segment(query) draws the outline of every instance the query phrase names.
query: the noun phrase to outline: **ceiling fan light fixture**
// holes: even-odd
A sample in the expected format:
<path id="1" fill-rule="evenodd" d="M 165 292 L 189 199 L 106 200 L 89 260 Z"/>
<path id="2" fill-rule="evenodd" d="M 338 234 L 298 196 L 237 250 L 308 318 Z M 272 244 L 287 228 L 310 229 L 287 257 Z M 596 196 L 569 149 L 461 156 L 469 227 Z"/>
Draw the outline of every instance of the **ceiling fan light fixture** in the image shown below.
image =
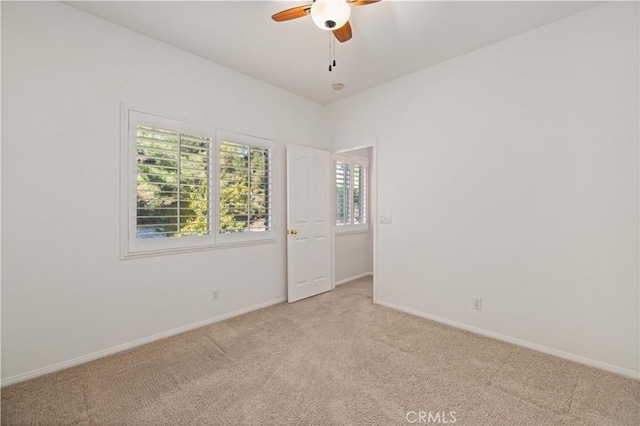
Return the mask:
<path id="1" fill-rule="evenodd" d="M 346 0 L 316 0 L 312 5 L 310 13 L 313 21 L 318 27 L 324 30 L 337 30 L 346 24 L 349 19 L 350 13 L 350 7 Z"/>

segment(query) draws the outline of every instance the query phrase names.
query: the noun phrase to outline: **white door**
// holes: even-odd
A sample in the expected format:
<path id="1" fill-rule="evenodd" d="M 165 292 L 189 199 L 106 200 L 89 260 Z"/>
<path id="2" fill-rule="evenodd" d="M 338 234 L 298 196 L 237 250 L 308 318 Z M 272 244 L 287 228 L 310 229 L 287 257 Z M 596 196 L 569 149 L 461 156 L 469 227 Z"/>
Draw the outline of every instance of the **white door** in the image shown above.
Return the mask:
<path id="1" fill-rule="evenodd" d="M 332 289 L 331 232 L 331 179 L 330 175 L 331 163 L 329 152 L 295 145 L 287 145 L 287 176 L 288 234 L 287 238 L 288 268 L 288 301 L 292 302 L 318 294 Z"/>

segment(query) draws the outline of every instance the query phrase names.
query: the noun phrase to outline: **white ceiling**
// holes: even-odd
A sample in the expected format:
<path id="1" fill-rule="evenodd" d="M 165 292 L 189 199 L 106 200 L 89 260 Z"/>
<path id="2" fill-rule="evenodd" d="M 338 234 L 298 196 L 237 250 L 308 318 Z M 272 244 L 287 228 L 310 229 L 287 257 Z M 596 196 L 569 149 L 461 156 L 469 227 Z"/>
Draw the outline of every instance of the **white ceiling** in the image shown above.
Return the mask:
<path id="1" fill-rule="evenodd" d="M 519 1 L 510 2 L 406 1 L 383 0 L 379 3 L 352 8 L 351 22 L 353 30 L 353 39 L 343 44 L 336 43 L 337 67 L 329 73 L 329 33 L 316 27 L 309 16 L 277 24 L 269 17 L 280 10 L 308 3 L 303 0 L 298 2 L 282 1 L 177 1 L 173 2 L 139 1 L 103 1 L 65 2 L 70 5 L 217 63 L 320 103 L 325 104 L 443 61 L 595 6 L 597 2 Z M 331 84 L 339 81 L 346 87 L 340 92 L 332 91 Z"/>

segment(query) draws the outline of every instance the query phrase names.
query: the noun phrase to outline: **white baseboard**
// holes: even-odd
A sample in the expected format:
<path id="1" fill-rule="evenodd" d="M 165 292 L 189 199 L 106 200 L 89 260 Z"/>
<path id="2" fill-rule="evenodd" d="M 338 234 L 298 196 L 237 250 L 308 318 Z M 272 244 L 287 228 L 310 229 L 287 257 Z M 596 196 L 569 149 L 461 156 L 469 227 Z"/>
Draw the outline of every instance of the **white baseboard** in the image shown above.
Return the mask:
<path id="1" fill-rule="evenodd" d="M 576 355 L 530 342 L 487 330 L 451 320 L 394 304 L 378 300 L 377 304 L 402 312 L 431 320 L 488 337 L 551 355 L 596 368 L 604 370 L 638 380 L 640 380 L 640 372 L 626 369 L 609 364 Z"/>
<path id="2" fill-rule="evenodd" d="M 3 379 L 0 383 L 1 387 L 24 381 L 71 367 L 98 359 L 172 336 L 231 318 L 253 311 L 281 303 L 287 301 L 286 297 L 276 299 L 251 306 L 197 322 L 129 342 L 106 349 L 41 368 Z"/>
<path id="3" fill-rule="evenodd" d="M 335 285 L 336 286 L 344 284 L 348 282 L 352 281 L 368 276 L 372 276 L 373 274 L 373 272 L 367 272 L 362 274 L 361 274 L 344 279 L 336 282 Z"/>

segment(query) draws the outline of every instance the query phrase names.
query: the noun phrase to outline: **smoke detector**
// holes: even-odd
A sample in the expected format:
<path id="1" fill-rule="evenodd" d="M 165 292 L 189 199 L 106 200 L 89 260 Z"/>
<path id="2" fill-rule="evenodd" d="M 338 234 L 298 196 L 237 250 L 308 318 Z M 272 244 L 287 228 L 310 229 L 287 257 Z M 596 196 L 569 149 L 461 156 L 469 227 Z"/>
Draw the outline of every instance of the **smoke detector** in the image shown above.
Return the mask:
<path id="1" fill-rule="evenodd" d="M 342 90 L 344 88 L 344 84 L 340 83 L 335 83 L 330 86 L 334 89 L 332 90 L 338 91 Z"/>

